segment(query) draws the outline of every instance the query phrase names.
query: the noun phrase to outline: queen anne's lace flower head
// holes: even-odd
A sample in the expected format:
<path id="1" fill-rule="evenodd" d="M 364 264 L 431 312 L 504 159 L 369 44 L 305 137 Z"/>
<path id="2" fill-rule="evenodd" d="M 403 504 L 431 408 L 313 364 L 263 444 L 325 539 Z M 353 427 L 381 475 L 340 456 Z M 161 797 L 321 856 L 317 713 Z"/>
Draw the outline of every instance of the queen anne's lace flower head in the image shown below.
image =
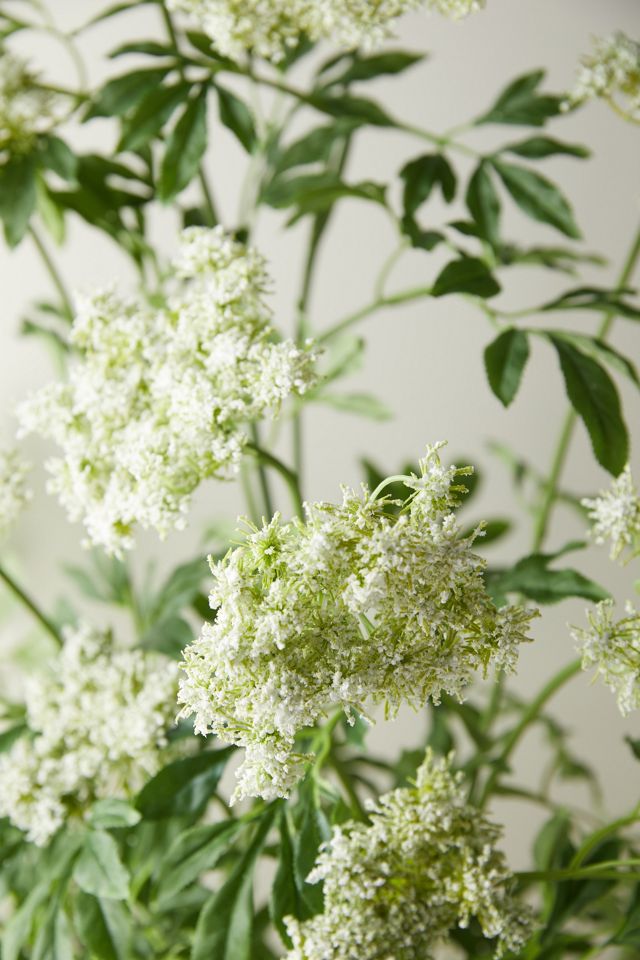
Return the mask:
<path id="1" fill-rule="evenodd" d="M 611 541 L 611 560 L 617 560 L 625 550 L 630 550 L 629 560 L 640 553 L 640 500 L 633 482 L 628 464 L 619 477 L 614 480 L 609 490 L 601 492 L 596 499 L 582 499 L 582 505 L 589 510 L 589 517 L 593 522 L 591 536 L 595 543 L 600 544 Z"/>
<path id="2" fill-rule="evenodd" d="M 43 846 L 69 816 L 80 812 L 97 797 L 132 797 L 160 767 L 167 747 L 167 732 L 174 722 L 178 666 L 160 654 L 115 648 L 109 636 L 85 626 L 65 631 L 65 643 L 51 674 L 33 678 L 26 689 L 27 716 L 31 739 L 19 739 L 8 753 L 0 756 L 0 816 L 6 816 L 34 842 Z"/>
<path id="3" fill-rule="evenodd" d="M 0 541 L 5 536 L 22 510 L 30 500 L 32 495 L 26 484 L 26 478 L 31 468 L 29 464 L 24 461 L 16 449 L 0 448 Z"/>
<path id="4" fill-rule="evenodd" d="M 0 49 L 0 163 L 8 156 L 28 152 L 39 135 L 48 132 L 56 124 L 59 98 L 54 94 L 37 86 L 37 76 L 32 73 L 25 62 L 11 54 L 5 49 Z"/>
<path id="5" fill-rule="evenodd" d="M 586 613 L 590 624 L 588 629 L 573 627 L 571 633 L 582 654 L 582 665 L 585 670 L 595 668 L 605 683 L 616 695 L 618 705 L 623 716 L 640 707 L 640 615 L 629 602 L 626 606 L 626 616 L 618 620 L 614 619 L 614 603 L 610 600 L 604 600 Z"/>
<path id="6" fill-rule="evenodd" d="M 345 489 L 342 504 L 317 503 L 306 506 L 307 520 L 283 523 L 278 514 L 261 529 L 253 528 L 244 542 L 212 567 L 215 582 L 209 602 L 218 612 L 214 623 L 204 625 L 200 638 L 185 650 L 179 698 L 185 716 L 195 714 L 195 732 L 210 733 L 246 748 L 246 760 L 239 774 L 238 796 L 285 796 L 302 774 L 304 758 L 294 752 L 296 734 L 315 723 L 332 704 L 363 711 L 366 704 L 384 704 L 391 713 L 404 703 L 419 707 L 430 697 L 436 702 L 443 691 L 458 696 L 478 670 L 486 671 L 490 663 L 510 670 L 533 614 L 518 607 L 496 608 L 486 592 L 483 580 L 484 561 L 472 551 L 474 537 L 462 537 L 453 511 L 461 486 L 456 483 L 457 469 L 443 466 L 434 446 L 421 463 L 421 475 L 406 480 L 414 492 L 399 518 L 386 513 L 387 501 Z"/>
<path id="7" fill-rule="evenodd" d="M 462 780 L 450 771 L 448 761 L 435 761 L 429 755 L 418 771 L 416 786 L 394 790 L 372 805 L 370 825 L 351 823 L 335 828 L 331 839 L 321 853 L 308 882 L 324 881 L 324 912 L 302 923 L 289 917 L 285 923 L 294 945 L 286 960 L 366 960 L 428 960 L 452 929 L 466 928 L 475 917 L 485 938 L 495 939 L 495 956 L 522 947 L 530 931 L 530 911 L 511 894 L 512 878 L 502 853 L 495 847 L 502 831 L 465 802 Z"/>
<path id="8" fill-rule="evenodd" d="M 571 92 L 566 103 L 567 108 L 598 98 L 603 98 L 613 105 L 615 109 L 628 119 L 640 122 L 640 44 L 632 40 L 621 31 L 611 36 L 594 40 L 594 50 L 592 54 L 584 57 L 574 88 Z"/>
<path id="9" fill-rule="evenodd" d="M 121 298 L 110 289 L 80 299 L 70 339 L 77 352 L 67 381 L 46 386 L 17 410 L 24 431 L 33 430 L 52 438 L 62 449 L 62 455 L 49 461 L 50 489 L 57 494 L 73 520 L 83 519 L 91 542 L 117 553 L 132 546 L 135 523 L 164 535 L 172 528 L 184 528 L 192 493 L 204 478 L 224 475 L 237 467 L 246 438 L 245 423 L 266 416 L 275 416 L 282 402 L 290 395 L 303 393 L 315 381 L 313 348 L 298 349 L 291 340 L 276 341 L 264 295 L 269 283 L 263 258 L 226 235 L 222 229 L 190 228 L 183 233 L 182 248 L 175 265 L 180 282 L 164 309 Z"/>
<path id="10" fill-rule="evenodd" d="M 288 0 L 287 4 L 279 0 L 169 0 L 169 8 L 188 14 L 207 33 L 220 53 L 238 61 L 248 51 L 266 59 L 277 62 L 286 56 L 287 49 L 295 46 L 304 35 L 312 40 L 331 39 L 346 48 L 373 49 L 389 36 L 394 22 L 405 13 L 426 5 L 453 19 L 459 19 L 482 8 L 486 0 L 372 0 Z"/>

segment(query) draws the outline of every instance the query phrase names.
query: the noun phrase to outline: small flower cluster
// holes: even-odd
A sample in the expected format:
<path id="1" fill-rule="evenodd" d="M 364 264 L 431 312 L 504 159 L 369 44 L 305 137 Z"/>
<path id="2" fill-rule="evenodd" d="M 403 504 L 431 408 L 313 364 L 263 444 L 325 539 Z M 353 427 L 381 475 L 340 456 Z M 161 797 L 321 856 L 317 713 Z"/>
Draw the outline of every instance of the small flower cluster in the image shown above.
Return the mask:
<path id="1" fill-rule="evenodd" d="M 277 63 L 305 36 L 312 40 L 332 39 L 345 48 L 375 48 L 389 36 L 393 23 L 406 12 L 427 5 L 454 19 L 459 19 L 482 8 L 485 0 L 341 0 L 290 0 L 286 4 L 276 0 L 168 0 L 170 8 L 190 15 L 209 36 L 220 53 L 235 60 L 240 60 L 247 51 Z"/>
<path id="2" fill-rule="evenodd" d="M 582 499 L 582 505 L 589 510 L 589 516 L 593 523 L 591 536 L 596 544 L 604 544 L 607 540 L 611 541 L 610 559 L 616 560 L 628 549 L 632 558 L 640 553 L 640 500 L 633 482 L 628 464 L 618 478 L 614 480 L 608 491 L 602 491 L 596 499 Z"/>
<path id="3" fill-rule="evenodd" d="M 0 539 L 4 538 L 22 510 L 30 500 L 32 495 L 26 484 L 26 478 L 32 468 L 21 457 L 16 449 L 0 448 Z"/>
<path id="4" fill-rule="evenodd" d="M 605 38 L 596 38 L 594 42 L 594 53 L 584 57 L 574 88 L 571 92 L 566 103 L 567 108 L 598 98 L 603 98 L 613 105 L 615 109 L 628 119 L 640 122 L 640 44 L 632 40 L 621 32 Z"/>
<path id="5" fill-rule="evenodd" d="M 633 710 L 640 709 L 640 613 L 635 610 L 629 601 L 626 605 L 626 616 L 618 621 L 614 620 L 614 603 L 610 600 L 605 600 L 596 605 L 592 611 L 587 611 L 590 629 L 573 627 L 571 632 L 582 653 L 582 665 L 585 670 L 595 668 L 606 684 L 615 693 L 620 711 L 624 716 Z"/>
<path id="6" fill-rule="evenodd" d="M 462 779 L 450 771 L 448 760 L 435 761 L 428 754 L 413 787 L 396 789 L 371 806 L 371 825 L 352 823 L 335 828 L 330 842 L 322 851 L 308 882 L 324 881 L 324 912 L 302 923 L 289 917 L 285 923 L 294 945 L 286 960 L 380 960 L 426 960 L 454 928 L 466 928 L 475 917 L 485 938 L 495 939 L 495 957 L 522 947 L 530 932 L 530 911 L 511 894 L 512 876 L 500 851 L 495 847 L 502 831 L 465 802 Z"/>
<path id="7" fill-rule="evenodd" d="M 9 53 L 6 49 L 0 49 L 0 163 L 9 156 L 29 152 L 38 136 L 47 132 L 55 125 L 58 99 L 54 94 L 39 87 L 37 83 L 37 76 L 32 73 L 25 62 Z"/>
<path id="8" fill-rule="evenodd" d="M 35 843 L 44 846 L 68 817 L 80 812 L 96 798 L 133 796 L 160 767 L 167 744 L 167 731 L 174 722 L 178 666 L 161 655 L 114 648 L 111 638 L 84 625 L 65 633 L 65 644 L 57 660 L 53 674 L 32 679 L 26 690 L 27 717 L 31 737 L 18 740 L 9 752 L 0 757 L 0 816 L 6 816 Z"/>
<path id="9" fill-rule="evenodd" d="M 77 353 L 67 382 L 50 383 L 17 410 L 23 432 L 34 431 L 54 439 L 64 454 L 49 461 L 50 491 L 57 493 L 72 520 L 83 519 L 90 541 L 115 554 L 132 547 L 135 523 L 164 535 L 172 528 L 184 528 L 192 494 L 201 481 L 214 475 L 223 476 L 237 467 L 246 438 L 245 423 L 269 415 L 275 416 L 282 402 L 292 394 L 301 394 L 315 382 L 315 353 L 309 345 L 299 350 L 291 340 L 276 341 L 264 295 L 268 282 L 264 261 L 256 252 L 233 240 L 220 229 L 190 228 L 183 232 L 181 252 L 174 266 L 180 284 L 163 308 L 150 307 L 120 298 L 111 289 L 80 300 L 70 339 Z"/>
<path id="10" fill-rule="evenodd" d="M 484 561 L 472 551 L 474 536 L 462 537 L 453 510 L 462 487 L 455 478 L 466 471 L 441 465 L 437 446 L 430 448 L 421 464 L 421 475 L 405 478 L 412 494 L 398 518 L 387 513 L 388 500 L 345 489 L 342 504 L 317 503 L 306 506 L 307 520 L 283 523 L 278 514 L 261 529 L 253 528 L 244 543 L 212 566 L 215 583 L 209 602 L 217 611 L 215 623 L 204 625 L 200 638 L 185 650 L 179 697 L 184 717 L 195 713 L 195 732 L 211 733 L 246 748 L 246 760 L 239 773 L 238 796 L 285 797 L 304 771 L 304 758 L 294 752 L 296 734 L 315 723 L 334 704 L 363 712 L 367 703 L 384 704 L 390 713 L 406 702 L 419 708 L 431 697 L 436 703 L 443 691 L 458 697 L 478 670 L 486 671 L 492 661 L 498 668 L 512 669 L 533 613 L 516 606 L 496 609 L 483 583 Z"/>

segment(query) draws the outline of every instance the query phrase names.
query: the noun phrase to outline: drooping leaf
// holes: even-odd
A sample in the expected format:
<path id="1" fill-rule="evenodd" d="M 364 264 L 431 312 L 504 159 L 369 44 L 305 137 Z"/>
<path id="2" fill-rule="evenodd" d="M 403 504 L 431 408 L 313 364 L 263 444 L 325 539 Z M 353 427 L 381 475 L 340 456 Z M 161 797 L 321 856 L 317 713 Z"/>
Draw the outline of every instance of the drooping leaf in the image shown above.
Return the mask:
<path id="1" fill-rule="evenodd" d="M 89 814 L 88 821 L 93 828 L 106 830 L 116 828 L 123 828 L 133 826 L 141 820 L 141 814 L 124 799 L 114 798 L 105 798 L 94 803 Z"/>
<path id="2" fill-rule="evenodd" d="M 49 135 L 39 140 L 38 153 L 38 160 L 39 164 L 51 170 L 67 182 L 75 184 L 77 171 L 77 157 L 65 142 L 57 136 Z"/>
<path id="3" fill-rule="evenodd" d="M 41 882 L 36 884 L 16 911 L 5 924 L 1 940 L 3 960 L 18 960 L 22 947 L 29 939 L 33 926 L 36 912 L 45 900 L 49 892 L 49 882 Z"/>
<path id="4" fill-rule="evenodd" d="M 565 155 L 580 158 L 588 158 L 591 154 L 590 150 L 583 145 L 566 143 L 550 137 L 540 135 L 525 139 L 525 140 L 502 147 L 500 152 L 509 152 L 530 159 L 542 159 L 550 156 Z"/>
<path id="5" fill-rule="evenodd" d="M 481 161 L 474 172 L 468 184 L 465 198 L 467 207 L 478 229 L 478 234 L 493 246 L 497 246 L 499 233 L 500 201 L 491 177 L 489 164 L 485 161 Z"/>
<path id="6" fill-rule="evenodd" d="M 186 101 L 192 85 L 184 80 L 170 85 L 157 87 L 146 93 L 133 113 L 123 120 L 122 131 L 117 150 L 122 151 L 135 151 L 143 147 L 157 135 L 179 105 Z"/>
<path id="7" fill-rule="evenodd" d="M 436 278 L 431 292 L 434 297 L 439 297 L 454 293 L 467 293 L 485 298 L 489 298 L 500 292 L 500 285 L 484 262 L 478 259 L 464 256 L 447 264 Z"/>
<path id="8" fill-rule="evenodd" d="M 84 118 L 86 120 L 96 117 L 103 117 L 122 116 L 142 102 L 149 92 L 156 90 L 170 71 L 170 67 L 165 66 L 135 70 L 108 81 L 93 98 Z"/>
<path id="9" fill-rule="evenodd" d="M 32 960 L 73 960 L 74 952 L 70 925 L 65 913 L 61 906 L 59 897 L 52 897 L 45 913 L 39 924 L 32 954 Z"/>
<path id="10" fill-rule="evenodd" d="M 599 463 L 614 476 L 618 476 L 628 461 L 629 445 L 628 433 L 622 414 L 618 393 L 614 383 L 600 363 L 583 353 L 564 339 L 551 334 L 550 338 L 558 355 L 569 399 L 577 414 L 582 418 L 590 437 L 594 453 Z"/>
<path id="11" fill-rule="evenodd" d="M 247 152 L 251 153 L 255 147 L 258 139 L 252 114 L 246 104 L 232 92 L 218 85 L 216 86 L 219 102 L 219 113 L 221 122 L 232 131 Z"/>
<path id="12" fill-rule="evenodd" d="M 36 163 L 33 154 L 13 156 L 0 167 L 0 217 L 3 222 L 5 238 L 10 248 L 16 247 L 23 238 L 27 230 L 31 216 L 36 206 L 37 197 L 36 176 Z"/>
<path id="13" fill-rule="evenodd" d="M 403 51 L 387 50 L 367 56 L 356 53 L 340 60 L 348 59 L 345 69 L 332 76 L 327 86 L 341 85 L 346 86 L 354 82 L 360 82 L 378 78 L 378 77 L 399 74 L 425 59 L 426 54 Z"/>
<path id="14" fill-rule="evenodd" d="M 305 98 L 306 102 L 321 112 L 326 113 L 337 118 L 347 118 L 356 121 L 360 124 L 366 124 L 384 127 L 391 127 L 396 126 L 396 122 L 375 102 L 364 98 L 347 95 L 334 96 L 321 92 L 316 92 Z"/>
<path id="15" fill-rule="evenodd" d="M 633 362 L 600 338 L 588 336 L 571 331 L 551 330 L 535 330 L 535 332 L 542 336 L 564 340 L 575 347 L 580 351 L 596 360 L 609 365 L 618 372 L 623 374 L 640 387 L 640 378 Z"/>
<path id="16" fill-rule="evenodd" d="M 136 807 L 142 814 L 145 819 L 153 820 L 173 816 L 197 815 L 203 811 L 216 788 L 227 762 L 234 751 L 232 746 L 220 750 L 204 751 L 196 756 L 179 759 L 167 765 L 143 787 L 136 799 Z"/>
<path id="17" fill-rule="evenodd" d="M 96 960 L 125 960 L 129 957 L 131 933 L 128 912 L 120 902 L 93 896 L 80 891 L 76 899 L 74 922 L 82 944 Z"/>
<path id="18" fill-rule="evenodd" d="M 562 98 L 555 96 L 538 94 L 537 90 L 544 76 L 544 71 L 537 70 L 517 78 L 504 89 L 488 112 L 475 121 L 479 124 L 493 123 L 500 124 L 536 126 L 543 126 L 547 119 L 559 114 Z"/>
<path id="19" fill-rule="evenodd" d="M 288 225 L 295 223 L 302 216 L 308 214 L 326 214 L 331 210 L 336 202 L 342 199 L 360 199 L 386 207 L 386 189 L 385 185 L 370 181 L 363 181 L 353 184 L 349 184 L 338 181 L 299 194 L 297 200 L 297 208 L 289 220 Z"/>
<path id="20" fill-rule="evenodd" d="M 196 97 L 188 102 L 182 114 L 175 125 L 168 139 L 160 170 L 158 197 L 167 204 L 188 185 L 196 174 L 207 145 L 207 90 L 205 86 Z"/>
<path id="21" fill-rule="evenodd" d="M 519 593 L 541 604 L 552 604 L 569 597 L 582 597 L 595 603 L 608 598 L 608 592 L 598 584 L 572 568 L 550 569 L 549 565 L 556 559 L 557 554 L 541 554 L 537 553 L 526 557 L 517 562 L 512 568 L 498 571 L 487 571 L 486 578 L 487 588 L 497 602 L 502 602 L 508 593 Z"/>
<path id="22" fill-rule="evenodd" d="M 578 287 L 570 290 L 543 305 L 539 309 L 544 312 L 574 310 L 591 310 L 607 312 L 623 316 L 628 319 L 640 320 L 640 308 L 628 302 L 625 295 L 631 291 L 619 291 L 596 287 Z"/>
<path id="23" fill-rule="evenodd" d="M 505 187 L 519 207 L 531 218 L 554 227 L 565 235 L 574 239 L 579 239 L 581 235 L 574 218 L 570 204 L 557 187 L 539 174 L 526 168 L 494 159 L 492 165 L 499 175 Z"/>
<path id="24" fill-rule="evenodd" d="M 276 166 L 279 174 L 294 167 L 315 163 L 327 164 L 335 147 L 336 143 L 340 143 L 354 128 L 354 124 L 350 120 L 342 121 L 338 120 L 334 123 L 316 127 L 286 147 L 278 157 Z"/>
<path id="25" fill-rule="evenodd" d="M 86 893 L 109 899 L 122 900 L 127 899 L 129 892 L 129 873 L 121 861 L 116 842 L 110 834 L 103 830 L 92 830 L 87 833 L 82 850 L 74 866 L 73 877 L 80 888 Z"/>
<path id="26" fill-rule="evenodd" d="M 492 390 L 505 407 L 513 401 L 518 390 L 529 355 L 529 347 L 527 334 L 521 330 L 514 328 L 510 328 L 501 333 L 484 351 L 484 357 L 486 372 Z"/>
<path id="27" fill-rule="evenodd" d="M 180 613 L 192 603 L 193 599 L 199 592 L 204 581 L 209 575 L 208 563 L 204 557 L 197 557 L 193 560 L 180 565 L 169 575 L 160 588 L 146 618 L 151 623 L 161 621 Z"/>
<path id="28" fill-rule="evenodd" d="M 312 911 L 305 899 L 296 868 L 294 850 L 294 837 L 285 811 L 283 811 L 279 821 L 280 835 L 280 841 L 278 851 L 278 865 L 272 886 L 269 906 L 271 919 L 286 947 L 291 947 L 291 940 L 286 931 L 284 920 L 288 915 L 300 919 L 304 919 L 309 916 Z"/>
<path id="29" fill-rule="evenodd" d="M 214 868 L 222 855 L 226 852 L 243 825 L 237 821 L 229 820 L 217 824 L 192 827 L 178 835 L 169 848 L 160 865 L 156 899 L 159 909 L 163 909 L 170 904 L 172 899 L 190 884 L 194 883 L 201 874 Z"/>
<path id="30" fill-rule="evenodd" d="M 413 215 L 423 203 L 427 201 L 434 187 L 438 184 L 444 198 L 448 203 L 452 201 L 455 195 L 456 185 L 456 177 L 452 167 L 442 154 L 426 154 L 415 159 L 404 165 L 400 172 L 400 177 L 404 183 L 403 200 L 405 217 Z"/>

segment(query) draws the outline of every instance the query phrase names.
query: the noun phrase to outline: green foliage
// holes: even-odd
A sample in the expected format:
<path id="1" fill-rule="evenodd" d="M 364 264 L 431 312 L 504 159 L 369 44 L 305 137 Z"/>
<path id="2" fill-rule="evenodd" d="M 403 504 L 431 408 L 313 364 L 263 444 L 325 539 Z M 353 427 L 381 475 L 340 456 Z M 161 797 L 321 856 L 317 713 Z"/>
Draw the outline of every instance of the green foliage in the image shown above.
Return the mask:
<path id="1" fill-rule="evenodd" d="M 501 333 L 485 350 L 484 355 L 485 365 L 489 382 L 494 393 L 506 407 L 513 401 L 518 390 L 529 355 L 529 348 L 527 334 L 515 328 L 510 328 Z"/>

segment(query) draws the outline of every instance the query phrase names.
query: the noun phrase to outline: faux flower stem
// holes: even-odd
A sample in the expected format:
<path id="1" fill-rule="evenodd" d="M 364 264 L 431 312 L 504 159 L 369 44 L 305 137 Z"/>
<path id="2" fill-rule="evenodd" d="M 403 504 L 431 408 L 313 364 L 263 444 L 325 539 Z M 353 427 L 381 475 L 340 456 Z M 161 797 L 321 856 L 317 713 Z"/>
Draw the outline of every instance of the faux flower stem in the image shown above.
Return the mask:
<path id="1" fill-rule="evenodd" d="M 0 578 L 25 607 L 27 608 L 44 629 L 54 640 L 59 647 L 63 646 L 63 642 L 59 632 L 52 622 L 38 607 L 30 597 L 25 592 L 15 580 L 4 568 L 0 567 Z"/>
<path id="2" fill-rule="evenodd" d="M 302 519 L 304 515 L 303 502 L 300 492 L 298 480 L 296 473 L 275 456 L 263 449 L 257 443 L 253 442 L 246 445 L 246 449 L 257 457 L 261 467 L 270 466 L 282 476 L 289 489 L 296 514 Z M 273 516 L 273 511 L 270 511 L 269 517 Z"/>
<path id="3" fill-rule="evenodd" d="M 67 319 L 71 321 L 74 314 L 74 310 L 71 298 L 67 290 L 64 282 L 43 240 L 34 226 L 30 225 L 28 229 L 34 243 L 44 265 L 60 297 Z"/>

